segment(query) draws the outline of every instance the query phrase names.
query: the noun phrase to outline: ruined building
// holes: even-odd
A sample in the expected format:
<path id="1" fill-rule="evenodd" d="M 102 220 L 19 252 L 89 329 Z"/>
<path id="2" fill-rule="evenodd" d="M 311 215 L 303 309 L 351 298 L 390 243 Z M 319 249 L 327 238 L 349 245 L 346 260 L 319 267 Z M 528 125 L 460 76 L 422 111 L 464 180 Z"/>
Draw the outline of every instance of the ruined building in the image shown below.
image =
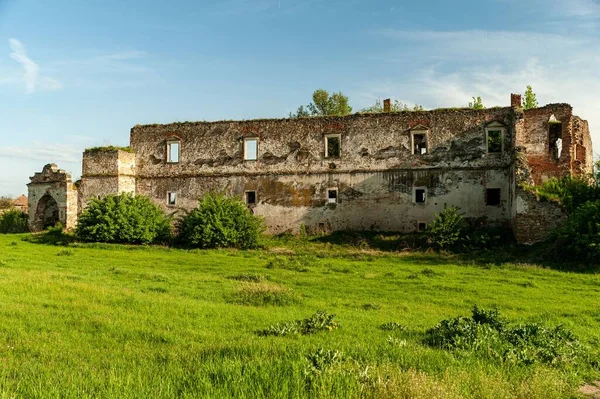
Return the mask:
<path id="1" fill-rule="evenodd" d="M 480 219 L 482 223 L 512 225 L 519 242 L 533 242 L 544 238 L 550 228 L 563 220 L 564 216 L 560 208 L 552 203 L 539 203 L 534 196 L 520 188 L 520 183 L 539 184 L 548 179 L 572 173 L 578 175 L 592 172 L 592 145 L 587 122 L 574 115 L 569 104 L 553 104 L 524 112 L 519 95 L 511 95 L 511 106 L 479 110 L 457 109 L 290 119 L 179 123 L 160 125 L 137 125 L 132 128 L 129 149 L 103 148 L 84 151 L 82 180 L 74 185 L 69 174 L 51 164 L 31 178 L 29 186 L 30 227 L 37 229 L 59 221 L 69 228 L 76 226 L 77 216 L 91 199 L 123 192 L 149 196 L 170 214 L 177 215 L 195 208 L 201 195 L 210 191 L 219 191 L 243 199 L 255 214 L 263 216 L 270 233 L 295 232 L 303 228 L 313 231 L 368 230 L 412 232 L 425 229 L 436 213 L 456 204 L 468 218 Z"/>

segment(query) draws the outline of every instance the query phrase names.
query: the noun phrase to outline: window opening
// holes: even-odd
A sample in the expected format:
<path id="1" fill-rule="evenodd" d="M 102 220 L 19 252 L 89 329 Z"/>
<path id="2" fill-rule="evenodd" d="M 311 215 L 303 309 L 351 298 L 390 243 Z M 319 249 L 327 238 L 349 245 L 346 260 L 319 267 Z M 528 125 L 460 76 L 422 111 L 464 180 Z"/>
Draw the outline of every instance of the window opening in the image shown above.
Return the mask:
<path id="1" fill-rule="evenodd" d="M 424 189 L 415 189 L 415 202 L 418 203 L 425 203 L 426 197 L 426 190 Z"/>
<path id="2" fill-rule="evenodd" d="M 487 132 L 487 153 L 502 153 L 502 129 L 488 129 Z"/>
<path id="3" fill-rule="evenodd" d="M 552 123 L 549 127 L 549 150 L 550 156 L 557 161 L 560 157 L 562 150 L 562 127 L 561 123 Z"/>
<path id="4" fill-rule="evenodd" d="M 486 205 L 491 206 L 496 206 L 500 205 L 501 201 L 501 190 L 498 188 L 495 188 L 491 189 L 487 189 L 486 192 Z"/>
<path id="5" fill-rule="evenodd" d="M 413 133 L 412 137 L 413 139 L 413 154 L 416 155 L 422 155 L 427 153 L 427 135 L 424 133 Z"/>
<path id="6" fill-rule="evenodd" d="M 417 232 L 423 232 L 427 230 L 427 223 L 422 221 L 418 221 L 417 224 Z"/>
<path id="7" fill-rule="evenodd" d="M 333 204 L 337 203 L 338 197 L 338 190 L 336 189 L 329 189 L 328 192 L 328 203 Z"/>
<path id="8" fill-rule="evenodd" d="M 180 153 L 180 142 L 178 141 L 169 141 L 171 142 L 167 142 L 167 162 L 170 163 L 179 163 Z"/>
<path id="9" fill-rule="evenodd" d="M 257 204 L 256 203 L 256 191 L 247 191 L 246 194 L 246 204 L 251 205 Z"/>
<path id="10" fill-rule="evenodd" d="M 244 160 L 254 161 L 258 159 L 258 139 L 256 138 L 247 138 L 249 139 L 244 139 Z"/>
<path id="11" fill-rule="evenodd" d="M 341 139 L 339 135 L 334 136 L 326 136 L 325 141 L 326 149 L 325 153 L 327 158 L 339 158 L 341 153 Z"/>
<path id="12" fill-rule="evenodd" d="M 175 205 L 176 203 L 177 194 L 173 192 L 169 192 L 167 202 L 168 200 L 168 205 Z"/>

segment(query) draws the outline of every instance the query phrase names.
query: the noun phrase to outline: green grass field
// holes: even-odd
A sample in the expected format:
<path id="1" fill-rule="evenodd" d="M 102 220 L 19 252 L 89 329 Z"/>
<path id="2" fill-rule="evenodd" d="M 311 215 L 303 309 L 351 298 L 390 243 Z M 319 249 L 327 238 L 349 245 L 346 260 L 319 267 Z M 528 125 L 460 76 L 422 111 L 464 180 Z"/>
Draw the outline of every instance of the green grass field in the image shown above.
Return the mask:
<path id="1" fill-rule="evenodd" d="M 498 308 L 503 316 L 514 322 L 536 322 L 551 326 L 562 324 L 573 332 L 594 352 L 600 342 L 600 275 L 559 272 L 530 265 L 468 263 L 451 256 L 387 253 L 320 243 L 272 242 L 269 251 L 186 251 L 173 249 L 95 245 L 51 246 L 22 241 L 29 236 L 0 235 L 0 398 L 202 398 L 234 397 L 251 398 L 373 397 L 380 398 L 554 398 L 577 397 L 580 385 L 599 378 L 598 366 L 517 365 L 460 352 L 431 348 L 422 343 L 424 332 L 446 318 L 469 314 L 473 305 Z M 259 336 L 256 332 L 277 323 L 306 318 L 319 310 L 335 314 L 340 328 L 311 335 Z M 407 330 L 385 331 L 378 327 L 390 321 L 405 325 Z"/>

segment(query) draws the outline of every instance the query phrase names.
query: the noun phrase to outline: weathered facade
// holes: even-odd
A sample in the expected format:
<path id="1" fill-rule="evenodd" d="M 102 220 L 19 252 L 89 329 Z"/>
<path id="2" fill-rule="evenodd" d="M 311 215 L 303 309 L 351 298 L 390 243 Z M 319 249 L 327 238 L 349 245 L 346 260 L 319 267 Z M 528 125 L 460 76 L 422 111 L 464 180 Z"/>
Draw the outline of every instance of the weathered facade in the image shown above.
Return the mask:
<path id="1" fill-rule="evenodd" d="M 78 191 L 77 211 L 81 211 L 92 198 L 114 193 L 127 192 L 149 196 L 170 214 L 181 214 L 196 207 L 199 197 L 210 191 L 218 191 L 244 199 L 256 214 L 263 216 L 270 233 L 294 232 L 304 228 L 314 231 L 351 230 L 413 231 L 424 229 L 437 213 L 449 206 L 458 205 L 466 216 L 486 223 L 516 226 L 516 220 L 535 206 L 524 207 L 517 183 L 525 180 L 538 184 L 551 177 L 592 172 L 592 151 L 587 122 L 573 115 L 570 105 L 556 104 L 524 112 L 520 107 L 520 97 L 513 94 L 511 107 L 480 110 L 456 109 L 293 119 L 180 123 L 161 125 L 137 125 L 131 129 L 129 150 L 99 149 L 83 153 L 83 176 Z M 526 165 L 518 165 L 519 155 Z"/>

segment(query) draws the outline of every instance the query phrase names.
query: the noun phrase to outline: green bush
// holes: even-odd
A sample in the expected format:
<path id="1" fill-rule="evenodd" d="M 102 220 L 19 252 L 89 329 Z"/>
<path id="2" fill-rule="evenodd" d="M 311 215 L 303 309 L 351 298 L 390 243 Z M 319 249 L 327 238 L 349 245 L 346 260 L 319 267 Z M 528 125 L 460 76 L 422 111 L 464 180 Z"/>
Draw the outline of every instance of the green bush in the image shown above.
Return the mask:
<path id="1" fill-rule="evenodd" d="M 425 343 L 431 346 L 448 350 L 457 350 L 502 362 L 526 365 L 537 363 L 543 363 L 557 367 L 564 365 L 590 361 L 587 351 L 573 333 L 561 326 L 550 328 L 533 323 L 511 326 L 502 318 L 497 310 L 489 310 L 481 309 L 475 306 L 471 318 L 460 317 L 444 320 L 433 328 L 426 331 Z"/>
<path id="2" fill-rule="evenodd" d="M 459 208 L 454 206 L 445 209 L 441 212 L 437 214 L 433 222 L 429 225 L 426 233 L 429 245 L 438 250 L 446 250 L 458 247 L 466 234 L 467 225 L 462 214 L 459 212 Z"/>
<path id="3" fill-rule="evenodd" d="M 28 216 L 21 211 L 14 209 L 9 209 L 0 215 L 0 234 L 10 234 L 25 233 L 29 231 L 28 224 Z"/>
<path id="4" fill-rule="evenodd" d="M 564 225 L 555 232 L 555 238 L 553 255 L 559 259 L 578 262 L 583 262 L 591 266 L 600 264 L 600 201 L 588 202 L 578 207 L 569 218 L 565 225 Z"/>
<path id="5" fill-rule="evenodd" d="M 96 199 L 92 201 L 80 216 L 76 230 L 76 235 L 80 240 L 94 242 L 137 244 L 166 243 L 171 239 L 171 228 L 170 221 L 162 210 L 147 197 L 143 196 L 133 196 L 129 194 L 109 195 L 102 199 Z"/>
<path id="6" fill-rule="evenodd" d="M 595 201 L 600 200 L 600 187 L 595 185 L 591 185 L 589 178 L 582 176 L 570 176 L 570 175 L 560 179 L 552 178 L 542 184 L 542 185 L 531 188 L 540 198 L 557 201 L 562 204 L 565 209 L 570 213 L 574 211 L 580 206 L 589 201 Z"/>
<path id="7" fill-rule="evenodd" d="M 255 332 L 260 336 L 281 336 L 302 334 L 303 335 L 310 335 L 324 331 L 332 331 L 340 326 L 335 318 L 335 315 L 322 311 L 317 311 L 316 313 L 305 319 L 288 322 L 280 323 L 272 325 L 265 329 Z"/>
<path id="8" fill-rule="evenodd" d="M 218 194 L 207 194 L 199 201 L 199 206 L 181 219 L 178 224 L 178 240 L 183 246 L 197 248 L 218 248 L 231 247 L 245 249 L 258 248 L 260 235 L 263 229 L 263 220 L 254 215 L 240 200 Z"/>

